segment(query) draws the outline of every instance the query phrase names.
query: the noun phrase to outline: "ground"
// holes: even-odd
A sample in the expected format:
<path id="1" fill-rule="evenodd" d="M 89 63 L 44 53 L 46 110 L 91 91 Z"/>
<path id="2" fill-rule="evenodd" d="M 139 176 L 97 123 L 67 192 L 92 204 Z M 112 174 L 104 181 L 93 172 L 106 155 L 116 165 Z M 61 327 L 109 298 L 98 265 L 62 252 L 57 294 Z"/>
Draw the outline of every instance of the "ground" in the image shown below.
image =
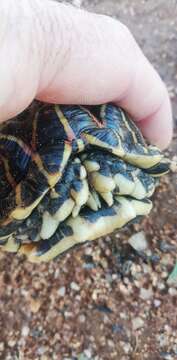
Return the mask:
<path id="1" fill-rule="evenodd" d="M 0 359 L 11 360 L 20 359 L 51 360 L 144 360 L 177 359 L 177 285 L 169 280 L 169 275 L 175 266 L 177 245 L 177 178 L 175 172 L 163 179 L 154 198 L 155 207 L 150 216 L 139 224 L 121 232 L 115 232 L 112 236 L 101 239 L 93 244 L 86 244 L 81 248 L 74 249 L 71 253 L 48 264 L 34 265 L 27 262 L 23 257 L 0 253 Z M 112 15 L 127 24 L 148 57 L 157 69 L 167 84 L 173 105 L 175 128 L 174 139 L 169 150 L 171 158 L 177 153 L 177 59 L 177 9 L 176 0 L 143 0 L 73 0 L 74 3 L 90 10 Z M 144 250 L 140 252 L 130 246 L 128 240 L 135 233 L 146 238 Z"/>

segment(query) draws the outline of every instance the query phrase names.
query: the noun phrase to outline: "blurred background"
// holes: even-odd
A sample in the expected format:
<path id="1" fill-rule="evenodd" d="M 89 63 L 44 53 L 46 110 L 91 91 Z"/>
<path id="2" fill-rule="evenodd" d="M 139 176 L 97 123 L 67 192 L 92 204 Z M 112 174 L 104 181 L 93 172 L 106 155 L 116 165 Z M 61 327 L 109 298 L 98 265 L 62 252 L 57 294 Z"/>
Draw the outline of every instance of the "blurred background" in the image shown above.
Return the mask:
<path id="1" fill-rule="evenodd" d="M 13 360 L 31 359 L 40 360 L 108 360 L 112 359 L 121 360 L 177 360 L 177 265 L 175 268 L 177 249 L 177 174 L 173 172 L 163 179 L 154 197 L 155 206 L 149 218 L 144 220 L 138 225 L 133 225 L 128 229 L 99 240 L 92 244 L 86 244 L 81 248 L 74 249 L 68 254 L 48 264 L 35 265 L 27 262 L 23 257 L 0 253 L 0 359 Z M 174 139 L 168 151 L 172 159 L 177 153 L 177 0 L 72 0 L 71 3 L 89 10 L 113 16 L 125 23 L 131 30 L 146 55 L 159 72 L 167 85 L 173 105 L 175 129 Z"/>

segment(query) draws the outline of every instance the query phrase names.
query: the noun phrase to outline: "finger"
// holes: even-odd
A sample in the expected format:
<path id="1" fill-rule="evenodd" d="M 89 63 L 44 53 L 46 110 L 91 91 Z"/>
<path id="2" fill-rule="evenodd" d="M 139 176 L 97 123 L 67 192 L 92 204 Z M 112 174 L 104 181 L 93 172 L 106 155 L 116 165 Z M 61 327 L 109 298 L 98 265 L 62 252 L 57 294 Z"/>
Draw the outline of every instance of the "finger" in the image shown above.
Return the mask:
<path id="1" fill-rule="evenodd" d="M 132 36 L 124 25 L 117 21 L 105 16 L 96 15 L 61 4 L 55 2 L 42 0 L 2 0 L 4 12 L 13 26 L 7 26 L 0 48 L 1 56 L 0 81 L 3 92 L 0 96 L 0 119 L 3 120 L 15 114 L 23 109 L 36 97 L 44 101 L 63 103 L 97 104 L 111 101 L 115 101 L 125 108 L 138 121 L 144 132 L 151 140 L 156 142 L 160 145 L 163 140 L 160 132 L 155 140 L 152 133 L 158 121 L 162 123 L 164 133 L 163 146 L 167 145 L 170 139 L 172 130 L 172 121 L 168 96 L 165 86 L 143 55 Z M 149 131 L 150 119 L 152 131 Z M 163 112 L 159 109 L 163 108 Z"/>
<path id="2" fill-rule="evenodd" d="M 155 70 L 138 48 L 138 55 L 136 58 L 136 68 L 132 82 L 126 94 L 120 99 L 116 103 L 132 114 L 135 120 L 145 136 L 153 143 L 157 145 L 162 149 L 169 145 L 172 137 L 173 126 L 171 105 L 166 87 Z"/>

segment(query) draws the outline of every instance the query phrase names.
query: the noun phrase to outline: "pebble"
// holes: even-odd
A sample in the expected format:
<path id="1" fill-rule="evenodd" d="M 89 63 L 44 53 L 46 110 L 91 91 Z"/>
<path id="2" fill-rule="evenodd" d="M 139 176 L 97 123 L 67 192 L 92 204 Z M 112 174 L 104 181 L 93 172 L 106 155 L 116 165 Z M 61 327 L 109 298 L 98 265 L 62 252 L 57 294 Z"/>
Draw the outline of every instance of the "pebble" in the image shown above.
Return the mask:
<path id="1" fill-rule="evenodd" d="M 97 266 L 93 263 L 85 263 L 82 265 L 83 269 L 90 270 L 95 268 Z"/>
<path id="2" fill-rule="evenodd" d="M 92 353 L 91 349 L 87 349 L 85 350 L 84 351 L 85 356 L 86 355 L 88 359 L 91 359 L 92 355 Z"/>
<path id="3" fill-rule="evenodd" d="M 165 285 L 162 281 L 157 284 L 157 288 L 160 290 L 164 290 L 165 289 Z"/>
<path id="4" fill-rule="evenodd" d="M 172 251 L 175 251 L 176 249 L 176 247 L 172 244 L 169 243 L 164 240 L 162 240 L 161 242 L 160 240 L 159 246 L 160 250 L 165 253 Z"/>
<path id="5" fill-rule="evenodd" d="M 63 286 L 59 288 L 57 292 L 59 296 L 64 297 L 66 293 L 66 288 L 67 287 Z"/>
<path id="6" fill-rule="evenodd" d="M 124 329 L 122 325 L 117 324 L 113 324 L 112 327 L 113 334 L 114 333 L 116 334 L 123 333 Z"/>
<path id="7" fill-rule="evenodd" d="M 174 360 L 174 359 L 173 355 L 169 354 L 171 353 L 161 352 L 160 355 L 163 360 Z"/>
<path id="8" fill-rule="evenodd" d="M 40 300 L 36 299 L 30 298 L 30 309 L 32 313 L 37 313 L 40 308 L 42 304 Z"/>
<path id="9" fill-rule="evenodd" d="M 71 289 L 75 291 L 79 291 L 80 289 L 79 285 L 75 282 L 71 282 L 70 287 Z"/>
<path id="10" fill-rule="evenodd" d="M 0 351 L 1 353 L 4 349 L 4 343 L 2 342 L 0 342 Z"/>
<path id="11" fill-rule="evenodd" d="M 168 290 L 168 293 L 172 296 L 177 296 L 177 289 L 176 289 L 172 287 L 171 286 Z"/>
<path id="12" fill-rule="evenodd" d="M 24 337 L 28 336 L 30 330 L 28 326 L 24 325 L 22 328 L 21 335 Z"/>
<path id="13" fill-rule="evenodd" d="M 82 314 L 78 316 L 80 317 L 78 318 L 80 323 L 84 323 L 86 320 L 86 316 Z"/>
<path id="14" fill-rule="evenodd" d="M 41 360 L 49 360 L 50 358 L 46 355 L 42 355 L 40 359 Z"/>
<path id="15" fill-rule="evenodd" d="M 131 352 L 129 351 L 133 351 L 132 350 L 131 344 L 123 341 L 120 341 L 120 344 L 123 349 L 125 354 L 129 354 Z"/>
<path id="16" fill-rule="evenodd" d="M 113 340 L 109 339 L 108 340 L 107 342 L 109 347 L 114 348 L 115 346 L 115 342 L 114 344 Z"/>
<path id="17" fill-rule="evenodd" d="M 159 299 L 155 299 L 154 302 L 153 302 L 155 307 L 157 308 L 161 305 L 161 301 Z"/>
<path id="18" fill-rule="evenodd" d="M 38 355 L 42 355 L 49 349 L 45 346 L 41 346 L 39 347 L 38 347 L 37 351 Z"/>
<path id="19" fill-rule="evenodd" d="M 78 360 L 88 360 L 88 357 L 83 353 L 79 354 L 79 355 L 77 359 Z M 63 360 L 71 360 L 71 358 L 67 358 L 67 359 L 64 358 Z M 72 359 L 74 360 L 77 358 Z"/>
<path id="20" fill-rule="evenodd" d="M 9 348 L 10 347 L 14 347 L 16 344 L 16 340 L 9 340 L 8 343 Z"/>
<path id="21" fill-rule="evenodd" d="M 143 319 L 139 317 L 137 317 L 132 320 L 132 324 L 133 330 L 137 330 L 143 327 L 144 323 Z"/>
<path id="22" fill-rule="evenodd" d="M 140 251 L 144 251 L 148 248 L 148 244 L 147 240 L 145 236 L 145 234 L 142 230 L 141 232 L 136 233 L 129 238 L 128 242 L 135 250 L 139 252 Z"/>
<path id="23" fill-rule="evenodd" d="M 126 320 L 130 317 L 129 316 L 128 313 L 121 312 L 119 315 L 121 319 Z"/>
<path id="24" fill-rule="evenodd" d="M 153 292 L 151 287 L 147 289 L 145 288 L 141 288 L 140 291 L 140 298 L 144 300 L 148 300 L 152 298 L 153 296 Z"/>

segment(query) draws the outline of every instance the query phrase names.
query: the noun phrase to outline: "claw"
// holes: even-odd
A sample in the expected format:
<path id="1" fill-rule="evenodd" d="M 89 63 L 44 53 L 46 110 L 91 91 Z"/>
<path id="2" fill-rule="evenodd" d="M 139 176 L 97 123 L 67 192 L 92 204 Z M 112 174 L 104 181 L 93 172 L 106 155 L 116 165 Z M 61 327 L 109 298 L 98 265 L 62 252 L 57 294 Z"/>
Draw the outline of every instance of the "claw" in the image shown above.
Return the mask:
<path id="1" fill-rule="evenodd" d="M 113 198 L 113 194 L 110 192 L 106 192 L 108 193 L 100 193 L 100 195 L 104 200 L 107 204 L 108 206 L 112 206 L 114 201 Z"/>
<path id="2" fill-rule="evenodd" d="M 88 207 L 94 211 L 97 211 L 98 210 L 98 206 L 97 202 L 96 202 L 94 197 L 91 192 L 89 192 L 89 196 L 86 204 Z"/>
<path id="3" fill-rule="evenodd" d="M 98 172 L 94 172 L 90 174 L 90 178 L 91 184 L 98 193 L 104 193 L 112 191 L 115 189 L 115 183 L 112 177 L 109 177 L 105 176 Z"/>
<path id="4" fill-rule="evenodd" d="M 74 200 L 76 205 L 75 206 L 72 213 L 75 218 L 78 214 L 82 206 L 87 202 L 89 194 L 88 183 L 86 179 L 82 180 L 83 181 L 77 180 L 73 181 L 72 185 L 70 192 L 71 196 Z"/>

